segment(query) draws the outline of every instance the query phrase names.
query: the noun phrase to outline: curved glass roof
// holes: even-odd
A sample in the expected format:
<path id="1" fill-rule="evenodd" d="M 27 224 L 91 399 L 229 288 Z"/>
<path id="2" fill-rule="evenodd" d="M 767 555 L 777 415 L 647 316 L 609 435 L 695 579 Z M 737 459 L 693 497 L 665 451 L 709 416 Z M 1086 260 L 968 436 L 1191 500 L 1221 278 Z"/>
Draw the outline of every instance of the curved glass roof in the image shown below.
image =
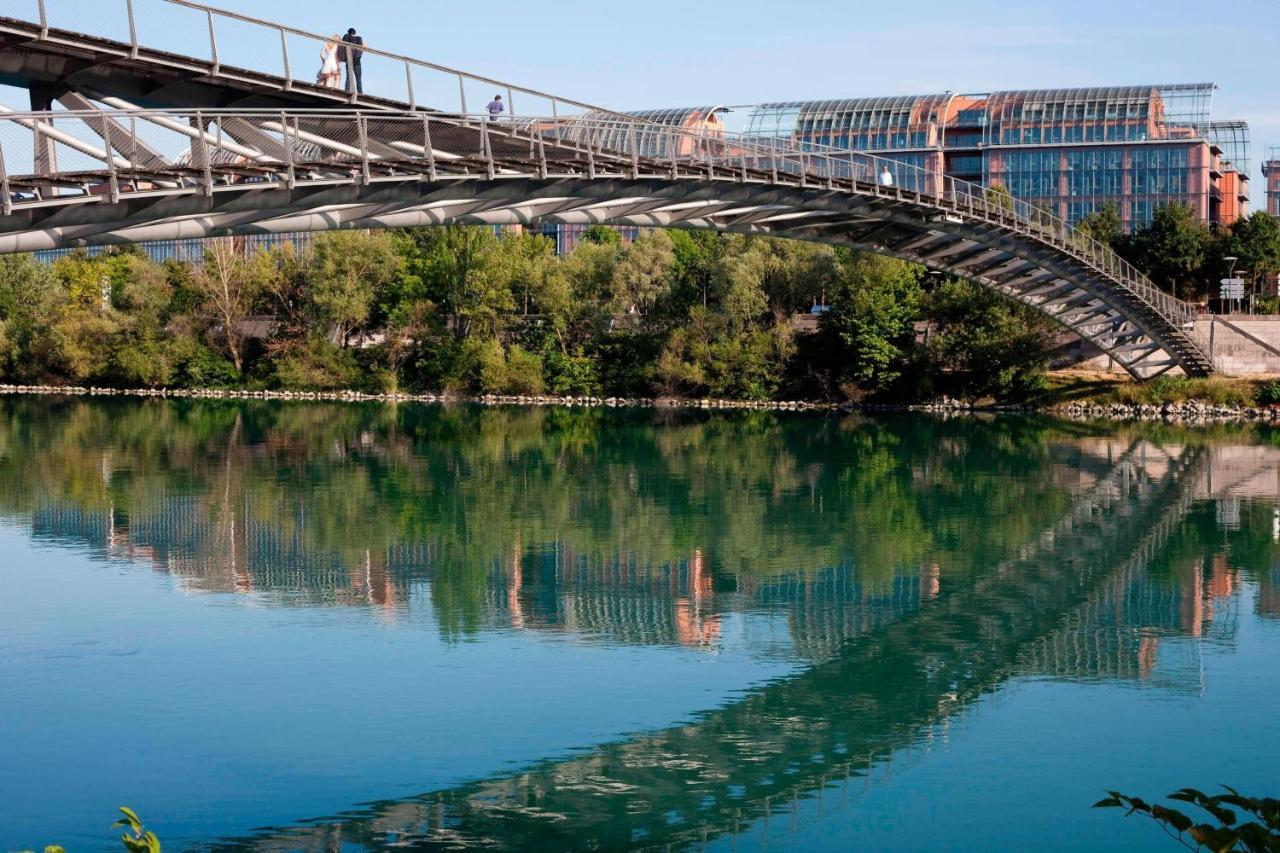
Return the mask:
<path id="1" fill-rule="evenodd" d="M 725 106 L 713 105 L 627 112 L 623 114 L 598 112 L 588 113 L 567 120 L 562 131 L 564 138 L 576 142 L 589 143 L 597 148 L 626 151 L 631 149 L 632 134 L 636 139 L 641 157 L 660 158 L 691 153 L 684 150 L 673 152 L 669 149 L 677 137 L 680 146 L 687 147 L 692 141 L 688 136 L 672 137 L 663 132 L 663 128 L 678 128 L 688 130 L 701 130 L 709 137 L 722 136 L 725 128 L 718 114 L 727 110 Z M 619 114 L 648 122 L 649 126 L 638 126 L 620 119 Z"/>
<path id="2" fill-rule="evenodd" d="M 855 149 L 880 150 L 1020 144 L 1046 144 L 1200 138 L 1208 133 L 1210 107 L 1215 84 L 1199 83 L 1001 91 L 987 94 L 938 94 L 765 103 L 753 108 L 748 123 L 749 134 L 790 138 Z"/>

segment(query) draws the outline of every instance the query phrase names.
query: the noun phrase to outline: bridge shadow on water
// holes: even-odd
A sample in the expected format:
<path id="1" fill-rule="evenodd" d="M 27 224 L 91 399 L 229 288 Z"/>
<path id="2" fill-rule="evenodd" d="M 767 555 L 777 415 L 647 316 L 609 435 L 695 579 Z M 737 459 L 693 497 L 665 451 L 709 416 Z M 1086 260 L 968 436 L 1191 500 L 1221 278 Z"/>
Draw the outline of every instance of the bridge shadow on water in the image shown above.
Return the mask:
<path id="1" fill-rule="evenodd" d="M 86 546 L 98 556 L 148 561 L 193 589 L 244 594 L 276 606 L 360 606 L 404 619 L 415 584 L 430 584 L 440 631 L 526 630 L 573 631 L 605 642 L 714 647 L 724 618 L 754 608 L 786 612 L 791 656 L 809 661 L 805 668 L 684 723 L 501 775 L 203 845 L 214 850 L 681 848 L 736 834 L 752 822 L 788 820 L 800 802 L 846 786 L 1021 674 L 1083 677 L 1150 674 L 1151 650 L 1104 631 L 1102 610 L 1145 606 L 1133 592 L 1194 514 L 1213 464 L 1213 446 L 1174 431 L 1104 430 L 1038 421 L 835 420 L 456 410 L 426 413 L 377 409 L 173 404 L 125 409 L 116 404 L 0 403 L 0 438 L 50 459 L 43 472 L 10 470 L 35 488 L 0 498 L 0 513 L 28 518 L 37 538 Z M 354 549 L 327 534 L 354 508 L 330 504 L 345 494 L 371 519 Z M 951 514 L 961 505 L 990 514 L 989 530 L 956 532 Z M 316 462 L 320 452 L 347 472 L 338 489 Z M 900 561 L 893 575 L 876 580 L 868 571 L 878 558 Z M 95 467 L 109 485 L 86 489 L 81 477 Z M 782 555 L 747 566 L 742 555 Z"/>

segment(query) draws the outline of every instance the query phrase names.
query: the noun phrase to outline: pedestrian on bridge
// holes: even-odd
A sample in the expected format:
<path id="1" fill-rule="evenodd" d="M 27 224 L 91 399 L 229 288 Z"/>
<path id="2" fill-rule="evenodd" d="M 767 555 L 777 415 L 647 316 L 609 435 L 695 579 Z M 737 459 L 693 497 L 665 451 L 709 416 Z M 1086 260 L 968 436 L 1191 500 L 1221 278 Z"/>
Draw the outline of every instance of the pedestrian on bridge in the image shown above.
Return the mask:
<path id="1" fill-rule="evenodd" d="M 340 89 L 341 75 L 338 58 L 338 45 L 341 39 L 335 34 L 324 45 L 321 52 L 322 65 L 317 77 L 317 84 L 325 88 Z"/>
<path id="2" fill-rule="evenodd" d="M 884 187 L 892 187 L 894 183 L 894 179 L 892 173 L 886 164 L 882 169 L 879 179 L 879 184 Z"/>
<path id="3" fill-rule="evenodd" d="M 497 121 L 501 114 L 506 110 L 500 94 L 496 94 L 493 99 L 486 107 L 490 121 Z"/>
<path id="4" fill-rule="evenodd" d="M 340 61 L 347 65 L 347 83 L 346 87 L 348 92 L 363 94 L 362 77 L 362 57 L 363 51 L 355 47 L 364 45 L 362 37 L 358 35 L 355 28 L 349 28 L 346 34 L 342 39 L 344 43 Z"/>

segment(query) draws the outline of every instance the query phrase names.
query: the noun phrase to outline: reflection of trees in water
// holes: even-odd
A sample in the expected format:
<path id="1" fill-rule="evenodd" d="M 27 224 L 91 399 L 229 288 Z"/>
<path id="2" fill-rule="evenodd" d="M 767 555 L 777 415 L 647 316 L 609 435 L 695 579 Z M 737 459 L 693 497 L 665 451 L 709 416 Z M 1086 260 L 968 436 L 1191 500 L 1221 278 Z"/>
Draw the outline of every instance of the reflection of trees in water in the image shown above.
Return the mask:
<path id="1" fill-rule="evenodd" d="M 451 635 L 494 627 L 573 631 L 631 643 L 716 644 L 722 619 L 733 610 L 785 614 L 791 653 L 819 662 L 808 674 L 769 686 L 696 722 L 511 776 L 394 803 L 245 844 L 256 847 L 375 846 L 406 837 L 530 846 L 677 844 L 728 831 L 904 745 L 1014 674 L 1137 678 L 1172 687 L 1186 682 L 1159 645 L 1186 635 L 1230 640 L 1235 566 L 1267 567 L 1271 545 L 1252 516 L 1225 535 L 1208 507 L 1190 507 L 1188 486 L 1204 442 L 1160 428 L 1161 441 L 1033 421 L 822 420 L 565 411 L 10 400 L 0 403 L 0 512 L 31 517 L 35 531 L 146 559 L 202 589 L 253 593 L 281 603 L 366 605 L 413 619 L 410 595 L 428 588 L 437 623 Z"/>
<path id="2" fill-rule="evenodd" d="M 968 429 L 940 424 L 880 424 L 750 416 L 708 418 L 546 410 L 403 409 L 332 406 L 237 406 L 200 402 L 135 404 L 17 400 L 4 405 L 0 441 L 22 450 L 5 456 L 6 512 L 32 512 L 55 503 L 85 512 L 110 512 L 118 546 L 150 549 L 197 585 L 212 589 L 332 588 L 331 579 L 345 574 L 366 587 L 386 577 L 385 598 L 403 601 L 404 586 L 424 570 L 411 560 L 392 565 L 391 549 L 424 545 L 431 552 L 433 595 L 458 631 L 481 626 L 493 568 L 513 564 L 515 543 L 526 543 L 518 562 L 537 561 L 549 545 L 570 560 L 686 573 L 695 552 L 724 587 L 729 576 L 760 577 L 855 564 L 860 584 L 889 590 L 897 577 L 937 564 L 958 572 L 982 554 L 1000 553 L 1025 540 L 1068 499 L 1068 487 L 1024 476 L 1053 460 L 1041 430 Z M 977 528 L 962 523 L 970 507 L 979 507 L 1001 522 Z"/>
<path id="3" fill-rule="evenodd" d="M 1180 450 L 1149 470 L 1136 465 L 1132 448 L 1035 541 L 999 564 L 952 579 L 930 603 L 845 644 L 833 658 L 796 677 L 780 680 L 689 724 L 600 747 L 586 755 L 412 799 L 376 804 L 360 812 L 225 844 L 226 849 L 337 848 L 372 849 L 400 843 L 427 848 L 570 849 L 683 846 L 735 831 L 746 822 L 794 811 L 796 798 L 865 772 L 881 758 L 911 743 L 1020 671 L 1063 630 L 1079 628 L 1069 616 L 1105 604 L 1112 588 L 1131 584 L 1168 550 L 1192 505 L 1192 480 L 1205 455 L 1201 449 Z"/>

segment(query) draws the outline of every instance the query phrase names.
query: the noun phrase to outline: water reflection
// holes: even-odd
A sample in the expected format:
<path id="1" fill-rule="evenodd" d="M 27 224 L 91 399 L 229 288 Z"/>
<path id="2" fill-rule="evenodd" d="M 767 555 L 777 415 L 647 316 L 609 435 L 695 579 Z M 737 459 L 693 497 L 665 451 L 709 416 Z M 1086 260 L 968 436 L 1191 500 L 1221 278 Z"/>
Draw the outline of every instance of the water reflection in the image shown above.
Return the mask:
<path id="1" fill-rule="evenodd" d="M 1202 689 L 1201 644 L 1234 642 L 1242 583 L 1253 586 L 1259 616 L 1280 617 L 1271 520 L 1280 454 L 1248 433 L 1195 434 L 1163 429 L 1105 431 L 1032 421 L 819 420 L 810 418 L 655 416 L 588 412 L 231 406 L 213 403 L 120 404 L 18 400 L 0 404 L 0 508 L 42 540 L 85 548 L 102 559 L 129 559 L 173 576 L 184 589 L 279 607 L 357 607 L 378 619 L 419 620 L 452 639 L 489 631 L 559 633 L 593 642 L 684 647 L 710 654 L 732 642 L 757 654 L 807 662 L 804 670 L 693 721 L 508 775 L 215 844 L 225 849 L 377 849 L 393 845 L 559 849 L 686 846 L 773 818 L 945 726 L 949 719 L 1014 676 L 1123 681 L 1139 686 L 1194 692 Z"/>

